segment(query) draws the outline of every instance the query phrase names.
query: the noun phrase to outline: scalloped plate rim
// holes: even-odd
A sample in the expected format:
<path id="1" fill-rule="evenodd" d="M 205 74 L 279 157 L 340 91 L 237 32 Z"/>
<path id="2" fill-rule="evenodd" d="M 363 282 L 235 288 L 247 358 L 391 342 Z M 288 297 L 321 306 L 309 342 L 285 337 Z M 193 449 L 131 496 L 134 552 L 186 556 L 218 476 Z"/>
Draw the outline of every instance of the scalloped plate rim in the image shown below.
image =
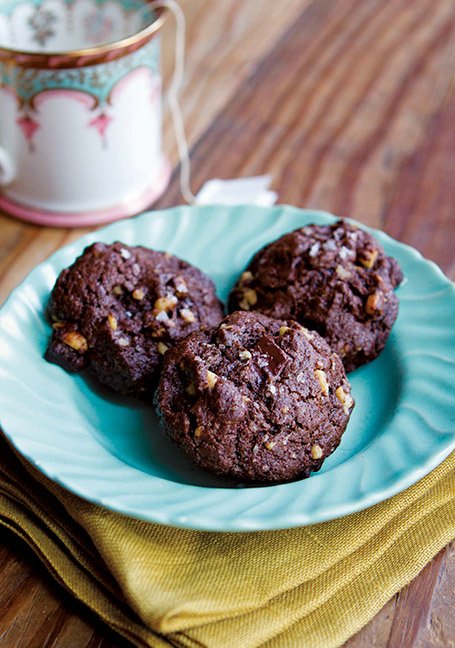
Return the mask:
<path id="1" fill-rule="evenodd" d="M 365 494 L 356 501 L 348 501 L 332 508 L 328 507 L 299 515 L 293 511 L 292 517 L 282 516 L 273 520 L 247 515 L 232 519 L 226 524 L 217 523 L 199 511 L 192 515 L 166 514 L 166 511 L 143 511 L 140 506 L 122 503 L 122 496 L 115 498 L 94 494 L 91 489 L 62 478 L 51 466 L 43 466 L 32 450 L 27 449 L 27 440 L 10 433 L 3 427 L 4 434 L 21 454 L 42 473 L 61 486 L 79 496 L 116 512 L 152 522 L 189 529 L 212 531 L 253 531 L 289 528 L 336 519 L 365 509 L 387 499 L 413 485 L 441 463 L 455 447 L 455 435 L 441 448 L 412 470 L 406 473 L 387 487 Z M 0 321 L 14 302 L 17 294 L 48 264 L 65 267 L 58 262 L 70 251 L 78 254 L 83 247 L 101 237 L 105 239 L 125 226 L 130 226 L 134 229 L 135 224 L 146 219 L 164 218 L 171 212 L 190 212 L 194 210 L 210 211 L 217 208 L 230 210 L 247 209 L 266 212 L 272 210 L 307 218 L 317 217 L 329 221 L 339 218 L 326 211 L 300 208 L 282 204 L 271 207 L 262 207 L 247 205 L 224 206 L 208 205 L 195 207 L 182 205 L 164 210 L 146 212 L 136 217 L 113 223 L 101 229 L 90 232 L 60 248 L 32 270 L 7 298 L 0 310 Z M 433 274 L 438 281 L 455 296 L 455 286 L 444 274 L 437 264 L 424 258 L 420 252 L 411 246 L 400 242 L 381 231 L 349 218 L 345 219 L 374 234 L 381 242 L 402 250 Z M 234 491 L 238 497 L 241 493 L 274 492 L 287 488 L 292 493 L 302 482 L 268 486 L 242 490 L 200 486 L 173 482 L 173 488 L 196 494 L 210 491 L 224 495 Z M 164 478 L 147 474 L 147 478 L 158 482 L 171 483 Z M 144 472 L 128 464 L 128 470 L 136 472 L 143 477 Z M 260 501 L 252 504 L 247 511 L 264 502 Z M 298 225 L 291 223 L 290 228 Z M 352 456 L 348 461 L 356 460 Z M 116 461 L 123 463 L 115 457 Z"/>

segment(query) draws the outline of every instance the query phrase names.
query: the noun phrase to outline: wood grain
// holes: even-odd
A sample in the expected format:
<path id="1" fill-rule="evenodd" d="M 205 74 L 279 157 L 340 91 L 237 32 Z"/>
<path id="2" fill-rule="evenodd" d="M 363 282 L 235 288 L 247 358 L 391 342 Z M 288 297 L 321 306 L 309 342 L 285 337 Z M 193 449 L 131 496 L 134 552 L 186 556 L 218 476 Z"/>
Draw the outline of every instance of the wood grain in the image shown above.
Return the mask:
<path id="1" fill-rule="evenodd" d="M 416 247 L 455 279 L 455 235 L 453 165 L 455 145 L 455 5 L 452 0 L 265 0 L 235 0 L 229 3 L 218 0 L 183 1 L 188 23 L 187 77 L 182 96 L 193 167 L 193 191 L 209 178 L 271 173 L 281 202 L 329 210 L 382 228 L 395 237 Z M 0 531 L 0 648 L 101 648 L 126 646 L 52 582 L 33 556 L 5 531 Z M 454 608 L 455 552 L 453 545 L 445 549 L 357 635 L 348 641 L 345 648 L 438 648 L 455 646 Z M 31 268 L 63 244 L 84 232 L 42 229 L 0 215 L 0 300 L 4 298 Z M 181 202 L 176 173 L 170 187 L 157 206 L 166 207 Z M 165 79 L 169 79 L 172 67 L 169 47 L 173 28 L 169 23 L 164 54 Z M 167 154 L 176 162 L 172 131 L 166 115 L 165 138 Z"/>
<path id="2" fill-rule="evenodd" d="M 0 527 L 0 647 L 6 648 L 126 648 L 130 645 L 108 629 L 92 614 L 55 584 L 27 547 L 18 544 L 16 538 L 4 529 Z"/>
<path id="3" fill-rule="evenodd" d="M 223 6 L 221 0 L 185 0 L 180 3 L 185 12 L 187 27 L 187 50 L 189 54 L 186 59 L 184 84 L 180 95 L 182 111 L 185 121 L 187 138 L 190 145 L 194 143 L 242 83 L 253 71 L 257 62 L 269 50 L 280 35 L 297 17 L 311 0 L 282 0 L 278 2 L 256 2 L 240 0 L 231 0 Z M 163 34 L 163 71 L 165 90 L 168 85 L 173 71 L 174 24 L 173 19 L 169 19 Z M 167 154 L 173 164 L 179 162 L 170 115 L 166 112 L 164 120 L 164 143 Z"/>

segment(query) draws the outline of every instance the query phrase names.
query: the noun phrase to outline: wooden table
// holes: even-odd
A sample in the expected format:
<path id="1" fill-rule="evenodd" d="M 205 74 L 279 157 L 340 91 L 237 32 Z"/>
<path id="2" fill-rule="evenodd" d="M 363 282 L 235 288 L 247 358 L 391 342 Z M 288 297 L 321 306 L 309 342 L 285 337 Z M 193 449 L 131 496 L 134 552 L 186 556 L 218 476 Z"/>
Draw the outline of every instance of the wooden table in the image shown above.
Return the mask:
<path id="1" fill-rule="evenodd" d="M 182 100 L 192 159 L 194 191 L 210 177 L 234 177 L 271 173 L 282 203 L 328 210 L 382 229 L 437 262 L 451 278 L 455 279 L 455 236 L 453 164 L 455 147 L 454 0 L 229 0 L 184 0 L 182 4 L 188 20 L 187 71 Z M 0 530 L 0 647 L 5 648 L 102 648 L 126 646 L 56 586 L 31 553 L 12 536 Z M 356 636 L 346 644 L 349 648 L 446 647 L 455 645 L 454 595 L 455 563 L 453 546 L 445 549 Z M 43 229 L 0 215 L 0 299 L 4 299 L 31 268 L 63 244 L 80 236 L 84 230 Z M 181 203 L 176 173 L 158 208 Z M 173 164 L 177 160 L 168 115 L 165 119 L 165 146 Z M 172 29 L 169 23 L 164 55 L 165 77 L 169 79 Z"/>

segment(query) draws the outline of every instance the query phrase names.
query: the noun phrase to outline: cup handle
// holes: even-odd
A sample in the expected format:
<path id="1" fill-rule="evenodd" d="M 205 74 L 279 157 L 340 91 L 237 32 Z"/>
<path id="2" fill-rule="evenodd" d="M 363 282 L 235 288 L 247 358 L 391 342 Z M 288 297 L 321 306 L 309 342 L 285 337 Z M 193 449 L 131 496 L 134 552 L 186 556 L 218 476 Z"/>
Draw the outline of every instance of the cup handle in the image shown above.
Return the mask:
<path id="1" fill-rule="evenodd" d="M 4 187 L 11 183 L 14 179 L 15 175 L 15 171 L 14 166 L 7 152 L 0 146 L 0 187 Z"/>

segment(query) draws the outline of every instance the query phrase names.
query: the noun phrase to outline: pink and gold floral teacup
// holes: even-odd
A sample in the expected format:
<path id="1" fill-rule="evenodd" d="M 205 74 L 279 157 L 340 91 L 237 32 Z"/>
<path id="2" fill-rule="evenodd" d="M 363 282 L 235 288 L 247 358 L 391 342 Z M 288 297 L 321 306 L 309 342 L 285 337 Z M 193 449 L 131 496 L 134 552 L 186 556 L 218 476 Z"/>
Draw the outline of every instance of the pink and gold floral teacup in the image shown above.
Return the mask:
<path id="1" fill-rule="evenodd" d="M 159 33 L 164 20 L 164 12 L 145 0 L 3 0 L 0 4 L 0 208 L 13 215 L 40 224 L 71 227 L 105 222 L 137 213 L 149 205 L 164 191 L 169 179 L 169 166 L 163 156 L 161 137 L 161 76 L 159 68 Z"/>

